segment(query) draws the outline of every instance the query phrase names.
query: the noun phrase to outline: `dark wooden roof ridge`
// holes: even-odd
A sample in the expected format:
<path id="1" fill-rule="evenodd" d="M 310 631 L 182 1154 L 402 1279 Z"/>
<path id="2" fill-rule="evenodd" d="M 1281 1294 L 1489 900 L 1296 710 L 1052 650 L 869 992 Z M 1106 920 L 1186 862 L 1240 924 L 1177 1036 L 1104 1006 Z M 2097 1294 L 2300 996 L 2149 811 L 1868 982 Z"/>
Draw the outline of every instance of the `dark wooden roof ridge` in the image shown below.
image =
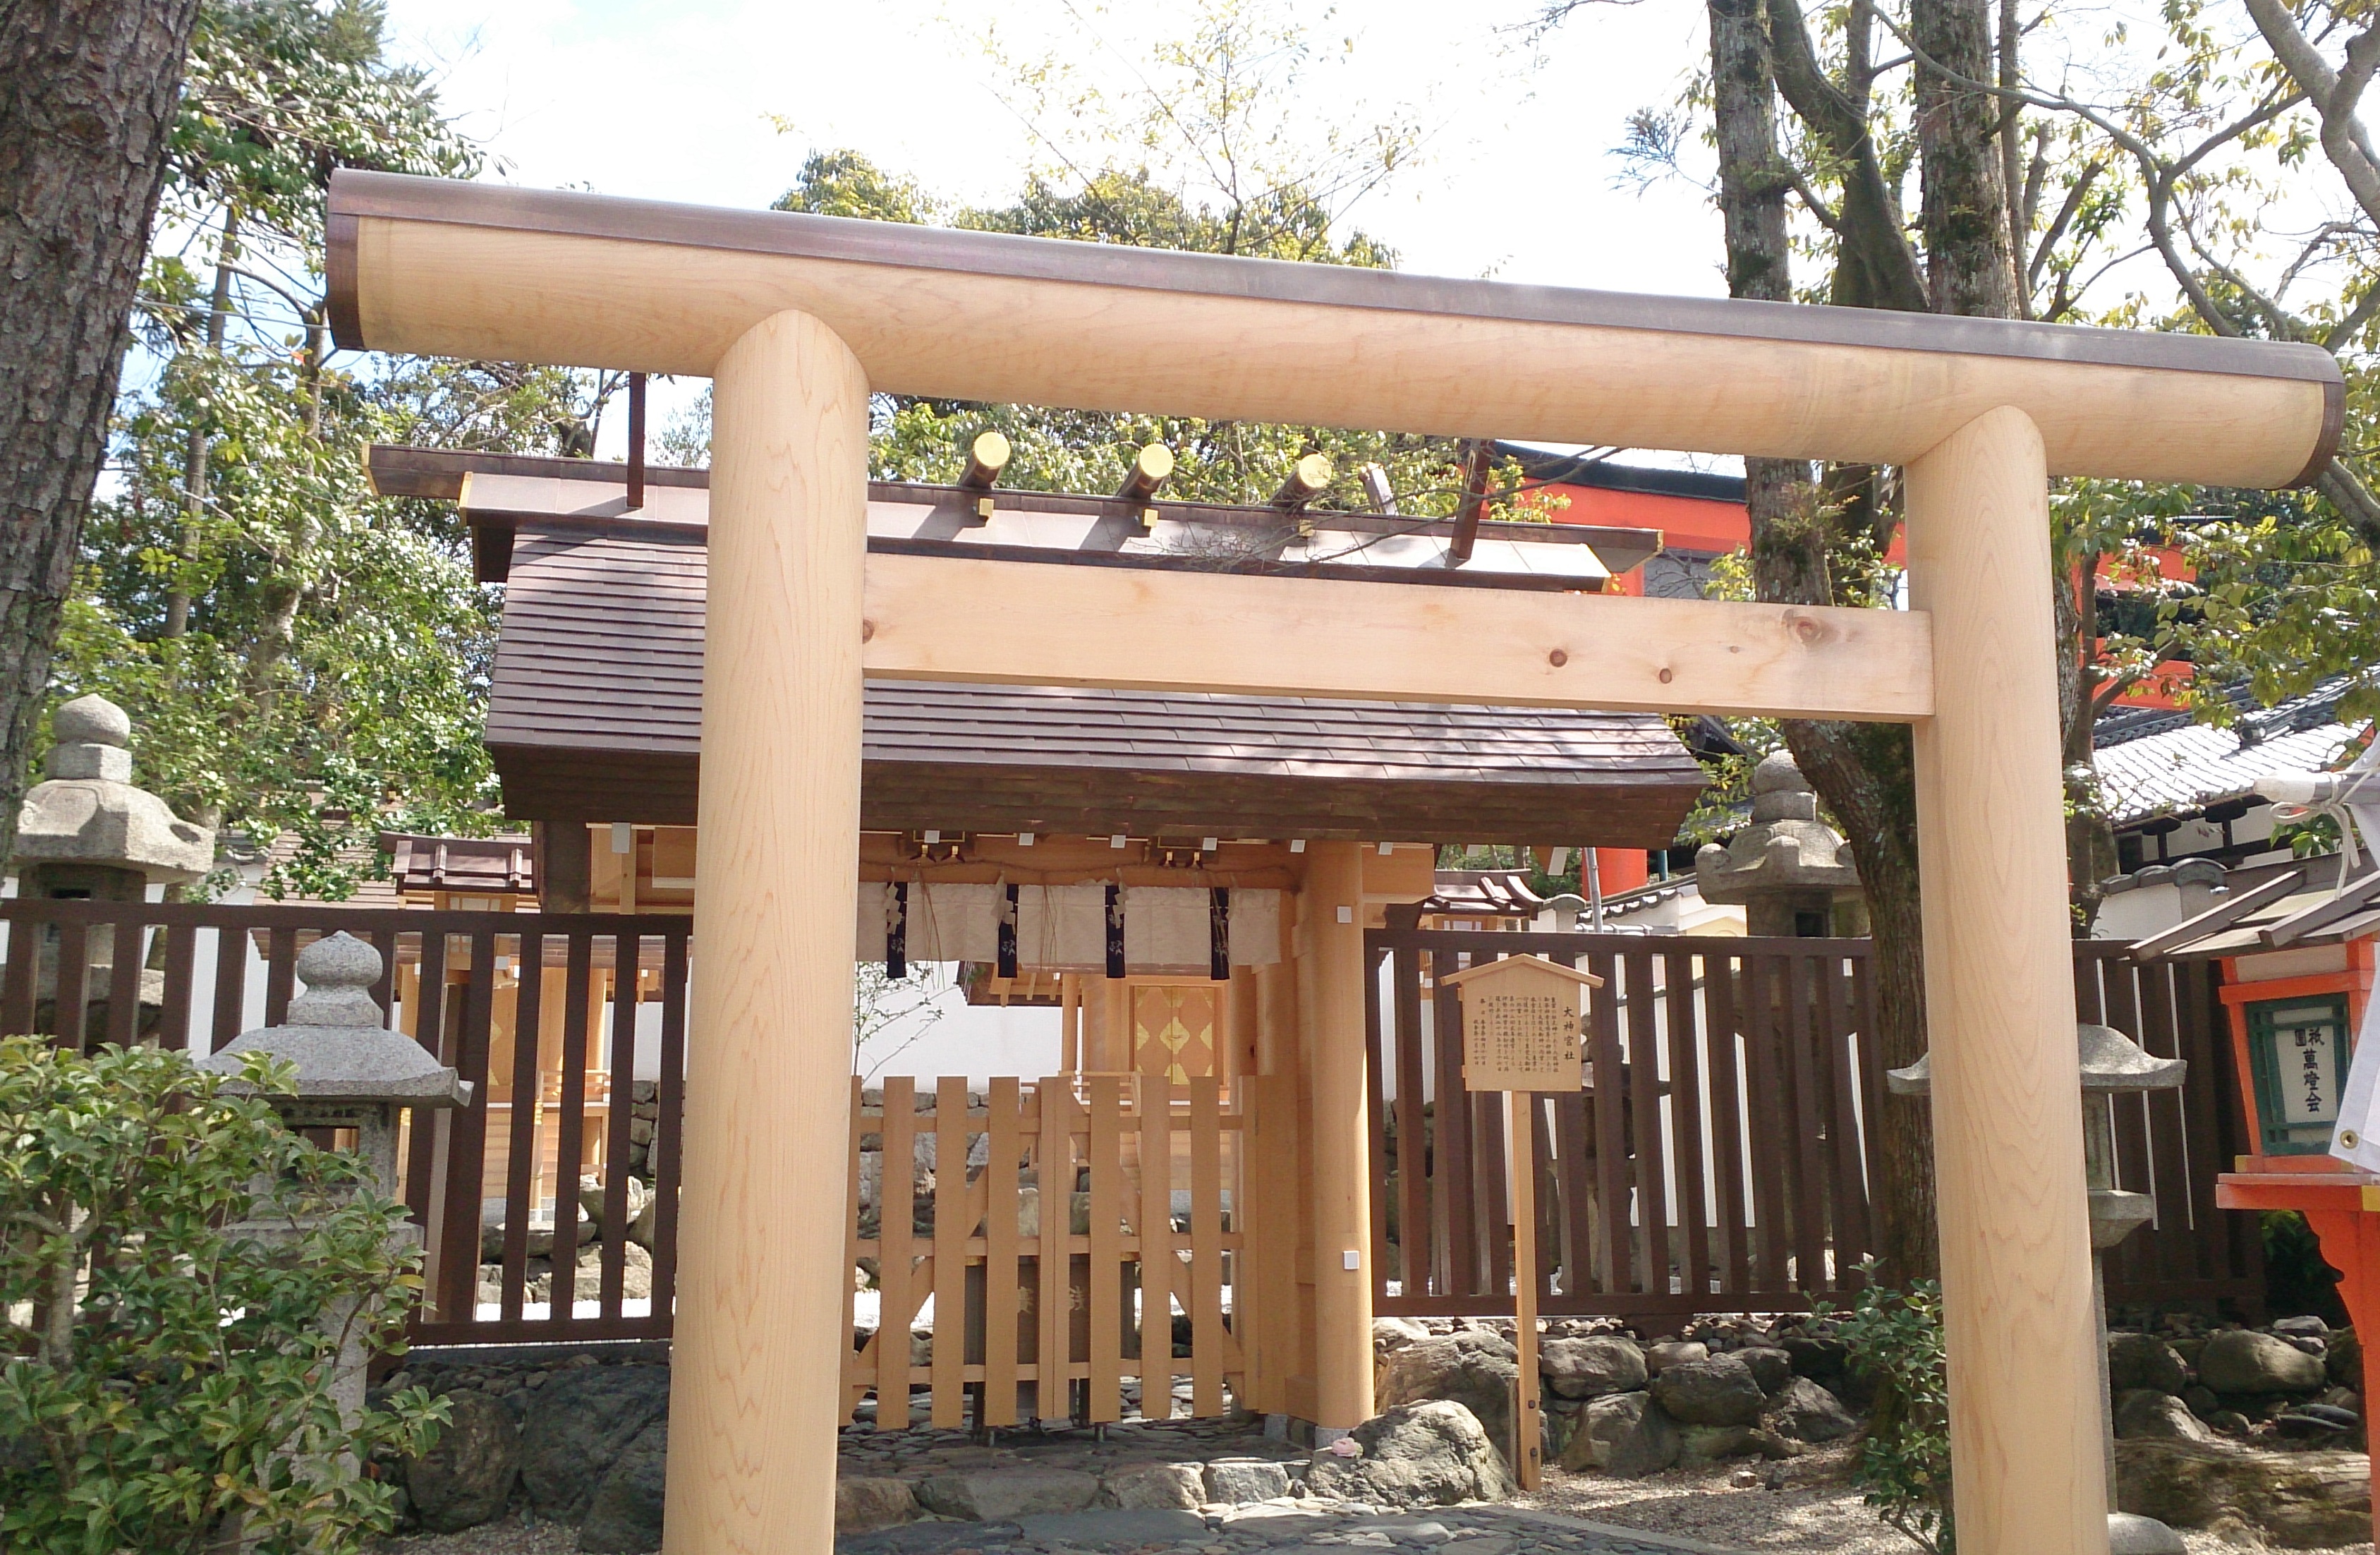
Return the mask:
<path id="1" fill-rule="evenodd" d="M 360 350 L 356 224 L 373 217 L 792 256 L 911 269 L 1380 310 L 1904 351 L 1996 357 L 2343 384 L 2338 363 L 2320 347 L 2267 341 L 1792 303 L 1633 294 L 1414 274 L 1357 267 L 1223 256 L 782 212 L 747 211 L 340 168 L 330 187 L 330 313 L 339 346 Z"/>
<path id="2" fill-rule="evenodd" d="M 367 451 L 367 469 L 377 493 L 460 501 L 464 475 L 483 472 L 531 479 L 552 479 L 626 487 L 626 464 L 616 461 L 373 444 Z M 1115 497 L 997 488 L 989 493 L 923 481 L 869 481 L 868 500 L 931 504 L 992 495 L 1003 509 L 1093 516 L 1123 506 Z M 1482 520 L 1476 528 L 1482 536 L 1540 543 L 1659 542 L 1660 530 L 1523 520 Z M 1161 520 L 1287 528 L 1295 517 L 1268 506 L 1159 499 L 1133 505 L 1154 508 Z M 1454 533 L 1455 521 L 1314 507 L 1304 513 L 1329 528 L 1358 532 L 1442 537 Z M 708 491 L 708 468 L 647 466 L 648 484 Z M 499 523 L 550 516 L 477 507 L 466 515 L 474 522 Z"/>
<path id="3" fill-rule="evenodd" d="M 524 893 L 533 889 L 532 837 L 524 833 L 475 838 L 402 832 L 381 832 L 376 840 L 380 850 L 392 856 L 392 874 L 399 889 Z"/>
<path id="4" fill-rule="evenodd" d="M 1240 575 L 1524 591 L 1594 591 L 1597 581 L 1568 576 L 1365 565 L 1341 562 L 1288 562 L 1251 556 L 1226 558 L 1140 553 L 1064 550 L 1050 547 L 871 536 L 866 541 L 867 553 L 1181 573 L 1227 572 Z M 512 536 L 522 530 L 534 534 L 589 534 L 707 548 L 708 526 L 621 516 L 549 515 L 474 525 L 476 581 L 499 584 L 509 580 Z"/>

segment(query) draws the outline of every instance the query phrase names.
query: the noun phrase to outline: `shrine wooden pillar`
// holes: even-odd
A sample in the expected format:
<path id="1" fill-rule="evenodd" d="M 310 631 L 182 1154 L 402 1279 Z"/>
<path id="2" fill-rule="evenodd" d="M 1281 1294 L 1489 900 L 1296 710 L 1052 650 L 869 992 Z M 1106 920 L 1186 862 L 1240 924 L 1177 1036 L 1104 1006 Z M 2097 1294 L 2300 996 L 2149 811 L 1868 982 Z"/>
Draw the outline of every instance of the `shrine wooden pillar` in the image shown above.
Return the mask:
<path id="1" fill-rule="evenodd" d="M 1905 468 L 1911 607 L 1932 613 L 1937 711 L 1913 725 L 1925 980 L 1958 1542 L 1962 1555 L 2100 1555 L 2108 1549 L 2094 1298 L 2068 918 L 2046 468 L 2040 433 L 2026 414 L 2008 407 L 1985 413 Z"/>
<path id="2" fill-rule="evenodd" d="M 1320 1427 L 1342 1432 L 1365 1422 L 1373 1413 L 1372 1289 L 1365 997 L 1362 844 L 1318 841 L 1309 844 L 1298 914 L 1298 981 L 1310 1101 L 1313 1303 L 1315 1358 L 1313 1422 Z"/>
<path id="3" fill-rule="evenodd" d="M 694 948 L 664 1549 L 674 1555 L 775 1555 L 832 1549 L 837 1427 L 844 1407 L 840 1357 L 851 1347 L 843 1312 L 851 1280 L 839 1162 L 849 1126 L 855 905 L 859 826 L 862 608 L 868 385 L 858 362 L 833 332 L 805 313 L 783 312 L 757 322 L 716 364 L 698 819 L 704 844 Z"/>

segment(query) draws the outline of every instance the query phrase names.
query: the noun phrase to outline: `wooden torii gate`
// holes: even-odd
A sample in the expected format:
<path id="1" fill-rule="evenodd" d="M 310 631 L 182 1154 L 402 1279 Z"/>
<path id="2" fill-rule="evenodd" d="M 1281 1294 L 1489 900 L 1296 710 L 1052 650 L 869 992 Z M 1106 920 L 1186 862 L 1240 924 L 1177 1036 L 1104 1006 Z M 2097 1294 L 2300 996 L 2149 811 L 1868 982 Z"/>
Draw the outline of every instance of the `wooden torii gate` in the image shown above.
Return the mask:
<path id="1" fill-rule="evenodd" d="M 710 376 L 715 383 L 698 905 L 667 1524 L 674 1554 L 830 1549 L 844 1268 L 843 1192 L 863 676 L 1901 721 L 1913 724 L 1959 1537 L 1968 1555 L 2105 1555 L 2107 1538 L 2061 821 L 2046 479 L 2063 474 L 2258 487 L 2305 481 L 2333 456 L 2344 401 L 2336 364 L 2312 346 L 1806 307 L 1611 295 L 345 173 L 332 183 L 331 319 L 342 346 Z M 1486 591 L 863 553 L 869 392 L 1903 466 L 1912 610 L 1903 613 Z M 1314 1172 L 1339 1224 L 1364 1226 L 1361 912 L 1314 926 L 1329 986 L 1316 990 L 1315 1112 L 1357 1124 L 1316 1147 Z M 1369 1410 L 1368 1270 L 1317 1240 L 1319 1424 L 1352 1427 Z M 1318 880 L 1357 891 L 1353 844 L 1318 844 Z"/>

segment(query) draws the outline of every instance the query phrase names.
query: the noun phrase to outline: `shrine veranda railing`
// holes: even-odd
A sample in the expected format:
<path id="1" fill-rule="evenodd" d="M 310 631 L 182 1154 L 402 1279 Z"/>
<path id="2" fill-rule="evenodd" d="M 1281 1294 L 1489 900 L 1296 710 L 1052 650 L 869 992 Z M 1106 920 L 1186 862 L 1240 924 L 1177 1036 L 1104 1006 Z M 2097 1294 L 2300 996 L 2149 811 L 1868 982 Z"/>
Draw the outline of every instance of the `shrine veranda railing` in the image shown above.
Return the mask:
<path id="1" fill-rule="evenodd" d="M 1463 1091 L 1458 991 L 1435 976 L 1506 954 L 1541 954 L 1605 979 L 1585 1002 L 1588 1086 L 1578 1093 L 1538 1096 L 1535 1144 L 1538 1307 L 1548 1315 L 1611 1314 L 1662 1326 L 1700 1311 L 1791 1311 L 1856 1286 L 1858 1263 L 1878 1245 L 1870 1194 L 1880 1166 L 1869 1121 L 1885 1103 L 1866 941 L 1385 929 L 1367 933 L 1376 1311 L 1409 1317 L 1508 1313 L 1512 1291 L 1507 1136 L 1502 1098 Z M 2192 1061 L 2185 1089 L 2115 1100 L 2119 1186 L 2157 1194 L 2159 1216 L 2109 1259 L 2108 1295 L 2117 1304 L 2229 1300 L 2252 1309 L 2262 1302 L 2261 1239 L 2252 1220 L 2215 1209 L 2213 1178 L 2240 1146 L 2231 1057 L 2207 965 L 2132 963 L 2120 943 L 2078 942 L 2075 956 L 2080 1018 L 2117 1026 L 2154 1052 Z"/>

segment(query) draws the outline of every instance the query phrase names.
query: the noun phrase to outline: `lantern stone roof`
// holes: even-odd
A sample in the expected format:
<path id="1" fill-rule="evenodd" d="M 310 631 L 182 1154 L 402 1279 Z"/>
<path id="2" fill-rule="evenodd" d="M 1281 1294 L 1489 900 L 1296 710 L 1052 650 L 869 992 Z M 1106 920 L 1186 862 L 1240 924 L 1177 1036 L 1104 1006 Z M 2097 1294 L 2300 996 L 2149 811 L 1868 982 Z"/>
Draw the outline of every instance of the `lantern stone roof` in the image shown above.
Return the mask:
<path id="1" fill-rule="evenodd" d="M 1751 823 L 1735 833 L 1727 844 L 1707 844 L 1697 852 L 1695 873 L 1701 894 L 1706 901 L 1724 904 L 1745 903 L 1765 893 L 1814 889 L 1836 891 L 1857 890 L 1858 881 L 1846 841 L 1818 818 L 1816 795 L 1790 753 L 1780 748 L 1762 759 L 1754 771 Z"/>
<path id="2" fill-rule="evenodd" d="M 204 877 L 214 862 L 213 832 L 181 820 L 162 798 L 131 784 L 130 721 L 124 710 L 105 698 L 91 694 L 64 703 L 52 714 L 55 743 L 45 763 L 46 779 L 26 794 L 18 823 L 16 864 L 75 864 L 143 871 L 152 883 L 186 883 Z"/>
<path id="3" fill-rule="evenodd" d="M 306 990 L 291 1000 L 283 1025 L 249 1030 L 200 1062 L 200 1068 L 226 1075 L 237 1075 L 248 1054 L 263 1053 L 295 1065 L 297 1098 L 309 1101 L 397 1103 L 413 1106 L 445 1106 L 468 1103 L 470 1088 L 415 1039 L 387 1027 L 384 1012 L 369 991 L 383 971 L 380 954 L 371 945 L 342 931 L 316 941 L 298 954 L 295 969 Z"/>

